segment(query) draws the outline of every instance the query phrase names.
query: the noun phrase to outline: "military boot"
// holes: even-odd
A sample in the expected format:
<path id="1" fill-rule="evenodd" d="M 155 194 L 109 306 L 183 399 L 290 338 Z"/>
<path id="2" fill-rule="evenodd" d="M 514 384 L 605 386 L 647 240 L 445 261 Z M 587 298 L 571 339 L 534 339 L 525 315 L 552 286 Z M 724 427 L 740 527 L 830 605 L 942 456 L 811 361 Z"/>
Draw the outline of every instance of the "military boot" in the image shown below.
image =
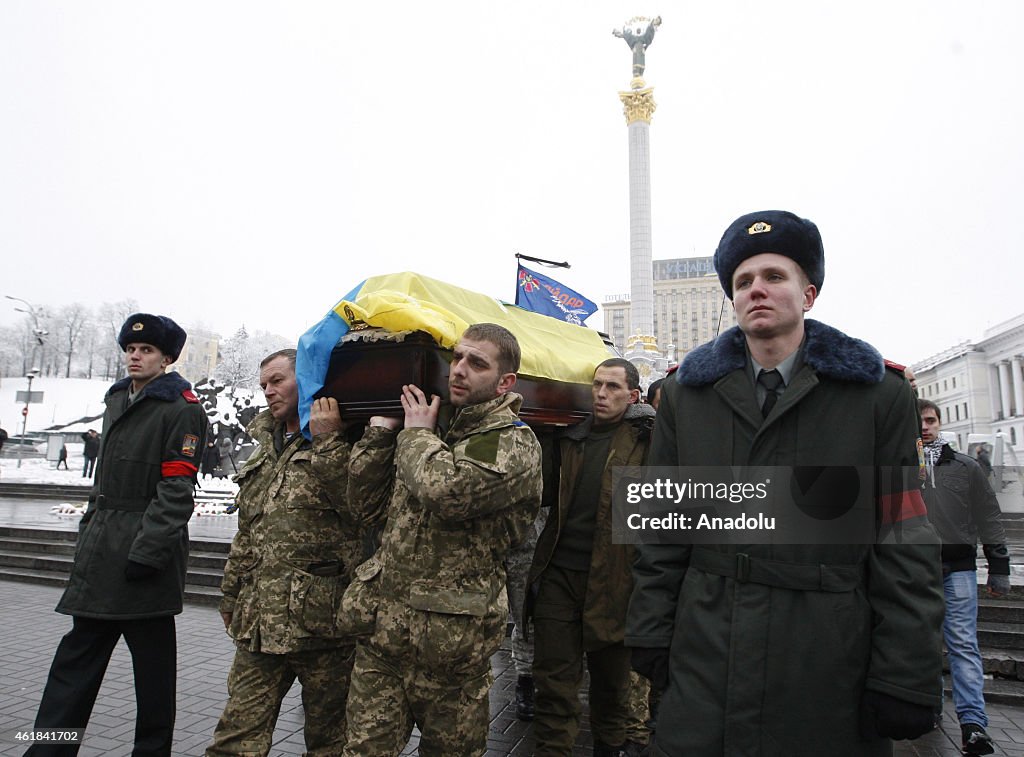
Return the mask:
<path id="1" fill-rule="evenodd" d="M 534 682 L 532 676 L 524 675 L 520 675 L 517 681 L 515 693 L 515 700 L 516 712 L 518 719 L 525 721 L 532 721 L 535 715 L 534 694 Z"/>
<path id="2" fill-rule="evenodd" d="M 966 723 L 961 726 L 962 736 L 962 753 L 966 755 L 985 755 L 994 753 L 994 748 L 991 737 L 989 736 L 981 725 L 974 723 Z"/>

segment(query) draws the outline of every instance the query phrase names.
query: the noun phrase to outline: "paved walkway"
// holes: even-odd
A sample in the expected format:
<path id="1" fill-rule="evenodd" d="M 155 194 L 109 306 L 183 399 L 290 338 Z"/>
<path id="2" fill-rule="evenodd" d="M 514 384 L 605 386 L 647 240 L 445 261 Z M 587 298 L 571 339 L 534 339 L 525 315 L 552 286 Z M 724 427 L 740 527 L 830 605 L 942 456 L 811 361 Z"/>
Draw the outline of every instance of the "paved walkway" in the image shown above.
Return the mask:
<path id="1" fill-rule="evenodd" d="M 14 740 L 14 732 L 32 725 L 48 669 L 59 638 L 70 629 L 70 618 L 53 612 L 62 589 L 0 580 L 0 619 L 4 620 L 0 637 L 0 757 L 23 754 L 24 746 Z M 225 634 L 216 608 L 187 605 L 177 624 L 179 653 L 178 706 L 174 755 L 202 755 L 226 700 L 226 678 L 235 647 Z M 86 757 L 129 755 L 133 735 L 135 707 L 130 657 L 122 641 L 115 650 L 80 754 Z M 491 725 L 487 757 L 531 755 L 533 751 L 532 728 L 516 719 L 512 702 L 515 680 L 506 644 L 491 660 L 496 682 L 491 691 Z M 78 517 L 53 515 L 49 511 L 54 502 L 22 502 L 0 498 L 0 524 L 77 529 Z M 916 741 L 897 744 L 895 756 L 924 755 L 933 757 L 959 754 L 959 729 L 951 702 L 946 703 L 942 728 Z M 996 754 L 1024 757 L 1024 708 L 989 705 L 990 730 L 998 746 Z M 301 702 L 295 685 L 283 703 L 271 755 L 297 755 L 303 753 Z M 193 518 L 189 528 L 193 538 L 231 539 L 236 526 L 234 517 Z M 581 733 L 574 754 L 584 756 L 593 754 L 585 707 Z M 404 754 L 416 755 L 416 734 Z"/>
<path id="2" fill-rule="evenodd" d="M 0 605 L 3 609 L 4 631 L 0 641 L 0 756 L 22 755 L 25 747 L 14 740 L 14 731 L 31 726 L 50 662 L 60 636 L 70 628 L 70 618 L 52 612 L 62 590 L 58 588 L 0 581 Z M 174 755 L 200 755 L 208 743 L 226 698 L 226 677 L 234 647 L 224 633 L 216 609 L 188 604 L 177 625 L 179 650 L 178 711 L 174 748 Z M 130 658 L 122 641 L 115 651 L 80 753 L 84 757 L 127 755 L 131 752 L 135 707 Z M 534 749 L 530 726 L 517 720 L 511 702 L 515 681 L 506 646 L 491 660 L 496 680 L 491 692 L 491 725 L 487 757 L 530 755 Z M 990 704 L 991 733 L 998 743 L 997 754 L 1024 757 L 1024 709 Z M 943 728 L 917 741 L 896 746 L 897 757 L 912 755 L 942 756 L 959 754 L 959 732 L 951 704 L 947 703 Z M 298 755 L 302 753 L 302 712 L 296 685 L 284 700 L 271 755 Z M 586 720 L 575 755 L 592 754 Z M 403 754 L 416 755 L 416 735 Z"/>

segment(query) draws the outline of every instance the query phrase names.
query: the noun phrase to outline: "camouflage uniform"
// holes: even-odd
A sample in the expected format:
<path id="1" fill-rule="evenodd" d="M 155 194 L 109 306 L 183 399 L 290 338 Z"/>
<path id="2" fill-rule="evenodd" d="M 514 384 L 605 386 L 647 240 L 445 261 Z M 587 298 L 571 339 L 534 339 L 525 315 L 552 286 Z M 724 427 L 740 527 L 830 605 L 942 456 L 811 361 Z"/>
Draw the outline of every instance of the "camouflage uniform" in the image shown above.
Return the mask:
<path id="1" fill-rule="evenodd" d="M 339 431 L 320 435 L 311 442 L 298 435 L 286 441 L 283 427 L 265 410 L 247 429 L 260 446 L 236 478 L 240 486 L 238 530 L 231 548 L 222 585 L 221 611 L 233 613 L 228 631 L 237 644 L 236 654 L 228 679 L 229 699 L 206 754 L 268 754 L 280 703 L 297 676 L 302 686 L 302 697 L 306 718 L 304 735 L 309 755 L 339 755 L 345 734 L 344 711 L 354 650 L 353 639 L 342 634 L 336 620 L 341 597 L 361 556 L 359 534 L 343 504 L 350 446 Z"/>
<path id="2" fill-rule="evenodd" d="M 510 618 L 513 624 L 511 657 L 515 671 L 518 676 L 532 676 L 533 659 L 534 655 L 532 636 L 522 631 L 524 607 L 530 569 L 539 536 L 543 530 L 547 519 L 547 510 L 541 509 L 524 542 L 510 551 L 505 561 Z"/>
<path id="3" fill-rule="evenodd" d="M 372 426 L 352 450 L 348 501 L 368 523 L 387 517 L 380 550 L 358 573 L 348 594 L 358 594 L 370 585 L 377 600 L 375 621 L 369 625 L 370 635 L 358 645 L 348 705 L 348 741 L 345 756 L 396 755 L 408 739 L 414 722 L 420 726 L 420 755 L 475 755 L 485 751 L 489 716 L 490 656 L 499 648 L 508 616 L 503 560 L 511 548 L 524 540 L 535 519 L 541 498 L 540 447 L 532 431 L 516 417 L 522 398 L 512 393 L 458 411 L 444 441 L 428 429 L 412 428 L 396 433 Z"/>
<path id="4" fill-rule="evenodd" d="M 651 719 L 653 714 L 650 706 L 652 692 L 650 682 L 647 678 L 631 670 L 629 678 L 629 689 L 628 712 L 626 723 L 626 740 L 639 744 L 647 744 L 651 736 Z"/>

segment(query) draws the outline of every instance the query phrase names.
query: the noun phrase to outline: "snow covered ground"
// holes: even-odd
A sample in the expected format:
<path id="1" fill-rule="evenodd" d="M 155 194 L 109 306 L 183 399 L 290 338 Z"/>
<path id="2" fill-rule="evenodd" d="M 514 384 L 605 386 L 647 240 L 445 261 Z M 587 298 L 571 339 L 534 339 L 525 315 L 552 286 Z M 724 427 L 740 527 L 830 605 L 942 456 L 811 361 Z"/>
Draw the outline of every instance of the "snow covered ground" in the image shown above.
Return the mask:
<path id="1" fill-rule="evenodd" d="M 82 454 L 83 444 L 68 444 L 68 470 L 56 469 L 56 464 L 41 457 L 23 458 L 20 469 L 15 449 L 9 452 L 6 446 L 0 459 L 0 482 L 9 483 L 76 485 L 89 486 L 93 481 L 82 476 L 84 461 Z M 200 477 L 200 496 L 205 493 L 223 496 L 236 494 L 238 486 L 226 478 Z M 40 445 L 40 451 L 45 449 L 45 445 Z"/>
<path id="2" fill-rule="evenodd" d="M 104 408 L 102 400 L 111 383 L 103 380 L 42 378 L 33 381 L 32 391 L 43 391 L 43 402 L 29 405 L 28 431 L 40 431 L 54 425 L 62 425 L 86 416 L 101 415 Z M 68 442 L 67 468 L 56 469 L 57 462 L 45 459 L 46 443 L 23 448 L 19 467 L 18 446 L 7 444 L 0 455 L 0 483 L 83 485 L 82 501 L 59 503 L 53 506 L 72 516 L 85 500 L 86 488 L 92 481 L 83 477 L 84 460 L 82 442 Z M 230 504 L 238 487 L 227 478 L 202 477 L 197 495 L 197 515 L 219 515 Z M 16 391 L 27 389 L 27 380 L 20 378 L 5 378 L 0 381 L 0 425 L 12 436 L 20 435 L 23 403 L 16 402 Z M 211 407 L 211 421 L 229 422 L 235 414 L 235 405 L 240 400 L 223 397 L 223 392 L 216 396 L 215 406 Z M 80 433 L 88 428 L 101 429 L 101 419 L 92 422 L 76 423 L 65 430 Z M 239 394 L 251 403 L 257 400 L 251 391 Z"/>
<path id="3" fill-rule="evenodd" d="M 71 379 L 45 377 L 35 379 L 32 383 L 32 392 L 43 392 L 43 403 L 30 403 L 27 428 L 28 432 L 39 431 L 54 425 L 70 423 L 84 416 L 101 416 L 104 410 L 103 398 L 111 383 L 101 379 Z M 11 437 L 22 434 L 22 411 L 25 405 L 16 401 L 16 392 L 28 390 L 28 381 L 22 377 L 5 377 L 0 380 L 0 424 Z M 93 427 L 99 430 L 100 424 L 98 420 Z"/>
<path id="4" fill-rule="evenodd" d="M 32 392 L 43 392 L 43 402 L 30 404 L 27 428 L 29 432 L 38 432 L 56 425 L 69 424 L 84 417 L 101 416 L 104 409 L 103 398 L 112 383 L 101 379 L 38 378 L 32 382 Z M 18 464 L 18 446 L 13 444 L 6 445 L 0 457 L 0 481 L 26 483 L 75 485 L 89 483 L 82 476 L 84 461 L 82 455 L 83 445 L 78 442 L 68 442 L 68 470 L 56 470 L 56 462 L 45 460 L 46 444 L 42 442 L 33 449 L 24 448 L 20 468 Z M 233 426 L 236 434 L 241 414 L 250 417 L 262 406 L 262 393 L 245 390 L 228 391 L 222 384 L 198 389 L 214 431 L 219 431 L 222 426 Z M 28 381 L 20 377 L 0 378 L 0 424 L 12 437 L 21 435 L 23 403 L 16 400 L 17 392 L 27 390 Z M 235 494 L 237 487 L 228 479 L 206 477 L 200 480 L 202 493 Z M 102 426 L 101 418 L 91 421 L 75 423 L 61 430 L 80 434 L 91 427 L 99 432 Z"/>

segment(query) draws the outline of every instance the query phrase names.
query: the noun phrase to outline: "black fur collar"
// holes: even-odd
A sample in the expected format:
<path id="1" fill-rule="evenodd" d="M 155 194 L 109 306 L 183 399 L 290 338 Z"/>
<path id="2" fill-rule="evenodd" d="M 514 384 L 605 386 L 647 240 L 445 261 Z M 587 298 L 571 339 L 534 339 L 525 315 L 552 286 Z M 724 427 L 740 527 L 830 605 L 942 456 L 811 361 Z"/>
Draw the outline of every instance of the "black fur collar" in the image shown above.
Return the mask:
<path id="1" fill-rule="evenodd" d="M 881 382 L 886 372 L 882 356 L 868 343 L 851 337 L 823 323 L 806 318 L 803 361 L 820 375 L 839 380 L 873 384 Z M 735 370 L 743 368 L 746 364 L 745 336 L 736 325 L 711 342 L 705 343 L 688 354 L 676 374 L 678 383 L 688 386 L 701 386 L 713 383 Z"/>
<path id="2" fill-rule="evenodd" d="M 185 391 L 191 388 L 191 384 L 175 371 L 157 377 L 145 386 L 142 391 L 140 397 L 144 396 L 164 401 L 172 401 Z M 125 377 L 111 386 L 107 393 L 107 397 L 118 391 L 126 391 L 130 388 L 131 378 Z"/>

